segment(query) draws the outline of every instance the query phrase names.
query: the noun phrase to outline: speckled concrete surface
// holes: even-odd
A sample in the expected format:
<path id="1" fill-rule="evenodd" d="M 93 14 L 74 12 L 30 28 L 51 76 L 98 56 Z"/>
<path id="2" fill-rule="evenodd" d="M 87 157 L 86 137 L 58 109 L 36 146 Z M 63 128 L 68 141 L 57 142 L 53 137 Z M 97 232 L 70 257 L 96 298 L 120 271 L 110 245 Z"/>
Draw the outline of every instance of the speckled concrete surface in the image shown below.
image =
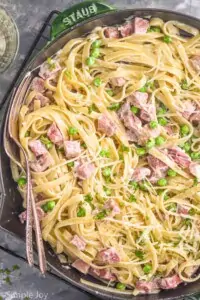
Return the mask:
<path id="1" fill-rule="evenodd" d="M 20 46 L 18 55 L 14 63 L 4 74 L 0 74 L 0 102 L 2 101 L 11 83 L 24 59 L 44 21 L 50 12 L 55 9 L 61 11 L 72 5 L 83 1 L 55 0 L 0 0 L 0 6 L 4 7 L 11 15 L 17 24 L 20 35 Z M 0 261 L 3 267 L 10 267 L 15 264 L 20 265 L 20 271 L 11 274 L 12 285 L 5 284 L 0 276 L 0 295 L 4 299 L 10 300 L 11 299 L 31 299 L 64 299 L 73 300 L 77 299 L 86 300 L 94 299 L 94 297 L 89 296 L 81 292 L 61 281 L 48 275 L 44 278 L 41 277 L 37 269 L 31 269 L 22 261 L 0 250 Z M 148 7 L 163 8 L 175 10 L 200 17 L 200 0 L 122 0 L 111 0 L 106 1 L 120 8 L 131 8 Z M 25 250 L 24 243 L 12 237 L 8 234 L 0 231 L 0 245 L 15 252 L 21 256 L 25 256 Z"/>

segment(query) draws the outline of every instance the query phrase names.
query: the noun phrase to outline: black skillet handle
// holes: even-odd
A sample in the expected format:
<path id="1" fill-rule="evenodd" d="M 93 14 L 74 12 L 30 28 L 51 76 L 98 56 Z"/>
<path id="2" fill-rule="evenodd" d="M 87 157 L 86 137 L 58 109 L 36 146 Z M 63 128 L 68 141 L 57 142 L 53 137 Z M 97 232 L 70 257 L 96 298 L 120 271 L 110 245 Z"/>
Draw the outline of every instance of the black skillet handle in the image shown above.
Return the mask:
<path id="1" fill-rule="evenodd" d="M 107 4 L 102 1 L 90 0 L 86 1 L 84 1 L 60 13 L 55 19 L 52 24 L 51 29 L 51 40 L 52 40 L 59 36 L 62 32 L 66 30 L 71 29 L 76 25 L 86 20 L 94 17 L 101 14 L 116 10 L 113 6 Z"/>

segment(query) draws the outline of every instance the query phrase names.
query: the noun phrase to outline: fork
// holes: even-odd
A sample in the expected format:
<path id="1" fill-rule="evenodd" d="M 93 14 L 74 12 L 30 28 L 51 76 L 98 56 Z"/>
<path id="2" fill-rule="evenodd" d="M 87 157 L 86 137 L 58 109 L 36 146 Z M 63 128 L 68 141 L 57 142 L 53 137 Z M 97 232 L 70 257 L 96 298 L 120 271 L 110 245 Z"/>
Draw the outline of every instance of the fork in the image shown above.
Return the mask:
<path id="1" fill-rule="evenodd" d="M 21 167 L 17 154 L 13 146 L 12 141 L 14 141 L 19 150 L 20 149 L 23 154 L 25 161 L 27 177 L 27 188 L 26 197 L 27 209 L 26 232 L 26 253 L 28 262 L 31 267 L 34 263 L 33 254 L 33 220 L 34 222 L 35 232 L 37 249 L 38 253 L 39 261 L 39 265 L 41 273 L 44 274 L 47 268 L 46 264 L 46 260 L 39 219 L 38 218 L 34 197 L 32 189 L 31 176 L 29 163 L 27 155 L 25 151 L 21 145 L 18 139 L 17 121 L 17 117 L 20 109 L 23 102 L 26 97 L 23 97 L 24 93 L 27 92 L 27 86 L 29 85 L 32 78 L 31 76 L 31 72 L 28 72 L 19 87 L 17 91 L 14 90 L 11 98 L 11 102 L 6 119 L 4 130 L 4 147 L 7 154 L 17 165 Z"/>

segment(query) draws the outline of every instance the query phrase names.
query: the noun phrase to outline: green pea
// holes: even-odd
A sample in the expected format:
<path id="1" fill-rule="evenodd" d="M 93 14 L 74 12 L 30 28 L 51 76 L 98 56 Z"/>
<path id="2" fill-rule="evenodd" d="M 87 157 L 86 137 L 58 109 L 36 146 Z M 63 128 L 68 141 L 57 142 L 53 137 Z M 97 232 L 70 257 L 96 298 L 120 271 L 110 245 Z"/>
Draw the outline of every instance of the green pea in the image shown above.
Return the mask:
<path id="1" fill-rule="evenodd" d="M 92 66 L 95 62 L 95 57 L 91 57 L 91 56 L 87 58 L 86 61 L 86 65 L 88 66 Z"/>
<path id="2" fill-rule="evenodd" d="M 99 87 L 102 83 L 102 82 L 101 78 L 97 77 L 93 80 L 93 84 L 97 87 Z"/>
<path id="3" fill-rule="evenodd" d="M 157 136 L 159 137 L 156 137 L 155 142 L 156 145 L 160 146 L 164 144 L 166 140 L 165 139 L 165 138 L 161 136 Z"/>
<path id="4" fill-rule="evenodd" d="M 19 186 L 20 187 L 24 187 L 22 186 L 26 185 L 27 181 L 26 177 L 20 177 L 17 181 L 17 182 Z"/>
<path id="5" fill-rule="evenodd" d="M 146 146 L 146 148 L 149 149 L 153 148 L 155 145 L 155 139 L 151 138 L 147 141 Z"/>
<path id="6" fill-rule="evenodd" d="M 103 149 L 101 150 L 99 155 L 102 157 L 106 157 L 109 158 L 110 156 L 110 151 L 106 149 Z"/>
<path id="7" fill-rule="evenodd" d="M 54 210 L 52 209 L 54 208 L 56 204 L 55 201 L 50 201 L 46 203 L 48 204 L 47 205 L 48 211 Z"/>
<path id="8" fill-rule="evenodd" d="M 186 135 L 190 132 L 190 128 L 185 124 L 181 126 L 180 129 L 181 133 L 184 137 Z"/>
<path id="9" fill-rule="evenodd" d="M 158 123 L 162 126 L 168 125 L 167 124 L 168 122 L 166 118 L 162 117 L 161 117 L 159 118 L 158 119 Z"/>
<path id="10" fill-rule="evenodd" d="M 138 183 L 134 181 L 130 181 L 129 184 L 130 184 L 132 188 L 137 189 L 138 187 Z"/>
<path id="11" fill-rule="evenodd" d="M 141 92 L 147 92 L 147 86 L 145 84 L 143 87 L 138 90 Z"/>
<path id="12" fill-rule="evenodd" d="M 194 152 L 193 151 L 190 155 L 192 160 L 196 160 L 200 159 L 200 153 Z"/>
<path id="13" fill-rule="evenodd" d="M 68 133 L 70 134 L 68 135 L 72 135 L 72 136 L 77 134 L 78 133 L 78 129 L 77 129 L 74 127 L 69 127 Z"/>
<path id="14" fill-rule="evenodd" d="M 160 115 L 162 115 L 166 113 L 167 111 L 166 107 L 163 105 L 157 110 L 157 114 Z"/>
<path id="15" fill-rule="evenodd" d="M 136 198 L 132 193 L 129 198 L 129 202 L 136 202 Z"/>
<path id="16" fill-rule="evenodd" d="M 128 149 L 130 148 L 124 145 L 121 145 L 120 150 L 120 151 L 125 152 L 129 152 L 130 149 Z"/>
<path id="17" fill-rule="evenodd" d="M 164 178 L 162 178 L 158 180 L 157 183 L 159 186 L 166 186 L 167 184 L 167 180 Z"/>
<path id="18" fill-rule="evenodd" d="M 111 168 L 108 167 L 104 169 L 103 172 L 102 172 L 104 177 L 110 177 L 111 173 Z"/>
<path id="19" fill-rule="evenodd" d="M 92 202 L 93 198 L 91 194 L 90 193 L 84 196 L 84 201 L 88 202 L 88 203 Z"/>
<path id="20" fill-rule="evenodd" d="M 111 196 L 112 191 L 110 191 L 112 190 L 104 186 L 103 188 L 105 193 L 106 193 L 107 196 Z"/>
<path id="21" fill-rule="evenodd" d="M 112 97 L 114 94 L 113 90 L 112 89 L 108 89 L 107 91 L 106 89 L 107 94 Z M 114 103 L 114 104 L 118 104 L 119 103 Z M 119 105 L 120 105 L 121 104 L 119 104 Z"/>
<path id="22" fill-rule="evenodd" d="M 154 129 L 158 127 L 158 123 L 156 121 L 152 121 L 149 123 L 149 127 L 152 129 Z"/>
<path id="23" fill-rule="evenodd" d="M 147 32 L 161 32 L 161 31 L 160 27 L 154 26 L 150 26 L 150 28 L 148 28 Z"/>
<path id="24" fill-rule="evenodd" d="M 97 58 L 100 56 L 100 52 L 99 48 L 94 48 L 96 49 L 92 50 L 91 55 L 92 57 Z"/>
<path id="25" fill-rule="evenodd" d="M 169 36 L 165 35 L 163 38 L 163 41 L 166 43 L 171 43 L 172 42 L 172 38 Z"/>
<path id="26" fill-rule="evenodd" d="M 104 210 L 100 212 L 95 216 L 95 219 L 99 220 L 104 218 L 108 215 L 107 214 L 106 210 Z"/>
<path id="27" fill-rule="evenodd" d="M 148 191 L 149 183 L 150 182 L 148 182 L 144 180 L 144 181 L 139 183 L 139 186 L 140 190 L 144 191 Z"/>
<path id="28" fill-rule="evenodd" d="M 175 177 L 177 174 L 174 170 L 170 169 L 169 169 L 167 173 L 167 175 L 171 177 Z"/>
<path id="29" fill-rule="evenodd" d="M 66 164 L 68 165 L 67 166 L 71 168 L 74 167 L 74 162 L 70 162 Z"/>
<path id="30" fill-rule="evenodd" d="M 135 106 L 131 106 L 131 111 L 135 114 L 137 114 L 139 112 L 139 108 Z"/>
<path id="31" fill-rule="evenodd" d="M 189 84 L 188 86 L 187 80 L 182 80 L 181 84 L 181 88 L 184 90 L 188 90 L 189 88 Z"/>
<path id="32" fill-rule="evenodd" d="M 121 104 L 119 103 L 112 103 L 108 108 L 109 110 L 114 111 L 118 110 L 120 108 Z"/>
<path id="33" fill-rule="evenodd" d="M 86 212 L 85 208 L 81 207 L 80 207 L 77 213 L 77 217 L 85 217 L 86 216 Z"/>
<path id="34" fill-rule="evenodd" d="M 196 214 L 196 210 L 193 208 L 192 207 L 189 211 L 189 215 L 191 215 L 192 216 Z"/>
<path id="35" fill-rule="evenodd" d="M 145 148 L 138 148 L 137 147 L 136 152 L 139 156 L 142 156 L 146 154 L 146 152 Z"/>
<path id="36" fill-rule="evenodd" d="M 126 285 L 120 282 L 119 281 L 116 285 L 116 288 L 119 290 L 125 290 L 126 289 Z"/>
<path id="37" fill-rule="evenodd" d="M 95 40 L 92 44 L 92 48 L 99 48 L 101 45 L 101 40 Z"/>
<path id="38" fill-rule="evenodd" d="M 149 264 L 146 264 L 143 268 L 143 270 L 145 274 L 149 274 L 151 272 L 152 268 L 153 267 Z"/>
<path id="39" fill-rule="evenodd" d="M 187 152 L 189 152 L 191 148 L 191 145 L 187 142 L 186 142 L 183 147 L 183 149 Z"/>
<path id="40" fill-rule="evenodd" d="M 40 139 L 41 142 L 45 145 L 47 149 L 51 149 L 53 146 L 53 144 L 48 137 L 44 136 L 41 136 Z"/>
<path id="41" fill-rule="evenodd" d="M 140 258 L 142 261 L 144 258 L 144 253 L 142 251 L 138 250 L 136 250 L 135 253 L 136 257 Z"/>

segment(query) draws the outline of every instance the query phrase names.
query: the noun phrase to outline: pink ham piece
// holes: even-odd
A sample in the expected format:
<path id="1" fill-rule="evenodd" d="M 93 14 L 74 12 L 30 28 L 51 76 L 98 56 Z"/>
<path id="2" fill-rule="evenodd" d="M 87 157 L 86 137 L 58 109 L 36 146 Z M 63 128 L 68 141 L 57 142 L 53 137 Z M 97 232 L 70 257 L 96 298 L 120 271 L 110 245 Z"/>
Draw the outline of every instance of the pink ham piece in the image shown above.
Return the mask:
<path id="1" fill-rule="evenodd" d="M 36 157 L 44 154 L 48 153 L 47 149 L 46 148 L 42 143 L 40 140 L 31 140 L 33 141 L 29 141 L 29 146 L 31 150 L 35 155 Z"/>
<path id="2" fill-rule="evenodd" d="M 176 273 L 175 275 L 174 275 L 170 277 L 163 278 L 159 280 L 159 285 L 161 289 L 173 289 L 175 288 L 182 282 L 180 278 Z"/>
<path id="3" fill-rule="evenodd" d="M 46 82 L 41 78 L 39 77 L 36 77 L 32 80 L 31 85 L 31 89 L 39 93 L 43 93 L 45 89 L 44 83 Z"/>
<path id="4" fill-rule="evenodd" d="M 84 274 L 87 274 L 89 270 L 90 266 L 90 265 L 86 263 L 82 260 L 81 259 L 77 259 L 72 265 L 72 267 L 76 268 L 77 270 Z"/>
<path id="5" fill-rule="evenodd" d="M 191 162 L 191 159 L 189 155 L 185 153 L 182 149 L 177 146 L 169 149 L 168 150 L 168 156 L 176 163 L 181 167 L 184 168 L 188 168 Z"/>
<path id="6" fill-rule="evenodd" d="M 137 142 L 138 140 L 138 135 L 134 132 L 130 130 L 127 130 L 126 133 L 128 140 L 129 141 L 133 142 Z"/>
<path id="7" fill-rule="evenodd" d="M 199 111 L 194 113 L 190 116 L 190 119 L 189 119 L 193 126 L 200 126 L 200 112 Z"/>
<path id="8" fill-rule="evenodd" d="M 81 151 L 80 142 L 78 141 L 65 141 L 64 144 L 64 148 L 66 157 L 69 159 L 74 158 L 80 155 Z"/>
<path id="9" fill-rule="evenodd" d="M 115 27 L 108 27 L 104 30 L 104 34 L 106 38 L 110 38 L 115 39 L 119 38 L 119 32 L 117 28 Z"/>
<path id="10" fill-rule="evenodd" d="M 110 137 L 114 135 L 116 131 L 117 128 L 116 127 L 115 123 L 110 120 L 106 115 L 103 114 L 99 117 L 98 122 L 98 131 L 99 131 Z"/>
<path id="11" fill-rule="evenodd" d="M 59 129 L 54 122 L 49 128 L 47 132 L 47 134 L 48 138 L 52 141 L 51 142 L 59 146 L 61 145 L 63 141 L 63 137 Z"/>
<path id="12" fill-rule="evenodd" d="M 138 182 L 145 179 L 146 177 L 150 176 L 151 172 L 149 168 L 143 167 L 139 168 L 136 168 L 133 173 L 132 178 L 132 180 L 136 181 L 137 182 Z"/>
<path id="13" fill-rule="evenodd" d="M 144 108 L 147 104 L 148 97 L 148 93 L 144 93 L 142 92 L 136 91 L 126 98 L 127 100 L 130 104 L 135 106 L 139 108 Z"/>
<path id="14" fill-rule="evenodd" d="M 195 70 L 195 71 L 199 72 L 200 70 L 200 55 L 195 55 L 191 57 L 190 60 L 189 60 L 192 66 Z"/>
<path id="15" fill-rule="evenodd" d="M 191 174 L 195 176 L 197 179 L 199 183 L 200 181 L 200 165 L 199 163 L 191 162 L 189 166 L 189 170 Z"/>
<path id="16" fill-rule="evenodd" d="M 182 114 L 185 119 L 186 117 L 187 121 L 194 112 L 195 112 L 196 108 L 196 107 L 195 103 L 189 100 L 187 100 L 183 102 L 184 110 Z"/>
<path id="17" fill-rule="evenodd" d="M 49 104 L 50 104 L 50 100 L 49 98 L 42 95 L 43 94 L 38 93 L 38 95 L 37 93 L 34 99 L 33 99 L 29 105 L 29 110 L 32 112 L 34 109 L 34 101 L 36 100 L 40 101 L 40 107 L 43 107 Z"/>
<path id="18" fill-rule="evenodd" d="M 53 164 L 53 161 L 50 155 L 48 154 L 50 153 L 46 153 L 44 154 L 39 157 L 34 161 L 31 161 L 30 163 L 30 167 L 33 171 L 38 172 L 42 172 L 44 171 Z"/>
<path id="19" fill-rule="evenodd" d="M 133 25 L 134 25 L 134 33 L 137 34 L 142 34 L 146 33 L 148 28 L 149 28 L 149 21 L 145 19 L 139 17 L 135 17 Z"/>
<path id="20" fill-rule="evenodd" d="M 40 221 L 44 218 L 46 214 L 45 213 L 42 209 L 42 208 L 38 206 L 37 208 L 36 206 L 36 209 L 39 221 Z M 26 210 L 22 212 L 19 216 L 20 221 L 23 225 L 25 221 L 26 223 L 27 217 L 27 212 Z"/>
<path id="21" fill-rule="evenodd" d="M 158 181 L 161 178 L 165 177 L 166 173 L 167 173 L 168 167 L 167 165 L 157 158 L 149 154 L 147 158 L 148 164 L 152 170 L 152 173 L 150 178 L 148 179 L 153 183 L 154 183 Z"/>
<path id="22" fill-rule="evenodd" d="M 95 170 L 95 168 L 94 164 L 90 163 L 85 163 L 83 164 L 79 164 L 75 169 L 76 174 L 79 179 L 84 180 L 90 178 Z"/>
<path id="23" fill-rule="evenodd" d="M 152 105 L 154 104 L 147 104 L 144 108 L 140 110 L 140 119 L 142 119 L 142 121 L 148 122 L 152 121 L 156 119 L 156 111 L 154 106 Z"/>
<path id="24" fill-rule="evenodd" d="M 177 214 L 178 213 L 181 215 L 188 215 L 190 208 L 180 204 L 178 204 Z"/>
<path id="25" fill-rule="evenodd" d="M 142 125 L 141 121 L 136 115 L 131 112 L 130 108 L 130 104 L 127 102 L 125 102 L 122 106 L 118 112 L 118 115 L 120 119 L 124 122 L 125 127 L 132 131 L 138 136 L 140 131 L 141 131 L 142 127 Z"/>
<path id="26" fill-rule="evenodd" d="M 141 292 L 139 293 L 145 294 L 149 294 L 159 290 L 159 285 L 158 287 L 157 281 L 152 281 L 148 282 L 140 280 L 136 282 L 136 289 Z"/>
<path id="27" fill-rule="evenodd" d="M 77 249 L 81 251 L 84 251 L 86 246 L 86 242 L 80 237 L 78 235 L 74 235 L 71 241 L 69 242 L 72 244 L 75 246 L 76 246 Z"/>
<path id="28" fill-rule="evenodd" d="M 110 79 L 110 82 L 113 87 L 121 87 L 126 83 L 126 79 L 123 77 L 114 77 Z"/>
<path id="29" fill-rule="evenodd" d="M 118 30 L 119 30 L 122 37 L 126 37 L 129 36 L 134 33 L 134 29 L 133 22 L 126 22 L 126 23 L 119 27 L 118 26 Z"/>
<path id="30" fill-rule="evenodd" d="M 39 76 L 46 80 L 47 79 L 51 77 L 57 73 L 61 68 L 59 64 L 56 60 L 52 59 L 51 58 L 51 63 L 49 63 L 46 61 L 41 65 L 39 73 Z"/>
<path id="31" fill-rule="evenodd" d="M 104 206 L 105 209 L 112 210 L 111 214 L 112 214 L 113 217 L 121 212 L 120 208 L 116 201 L 112 199 L 110 199 L 107 201 L 106 202 Z"/>
<path id="32" fill-rule="evenodd" d="M 105 250 L 101 250 L 97 255 L 97 260 L 101 261 L 101 262 L 110 264 L 120 262 L 120 258 L 114 247 L 106 249 Z"/>
<path id="33" fill-rule="evenodd" d="M 90 271 L 89 272 L 92 276 L 101 278 L 107 280 L 112 281 L 116 281 L 117 279 L 115 275 L 111 273 L 112 272 L 108 269 L 100 269 L 90 268 Z"/>

